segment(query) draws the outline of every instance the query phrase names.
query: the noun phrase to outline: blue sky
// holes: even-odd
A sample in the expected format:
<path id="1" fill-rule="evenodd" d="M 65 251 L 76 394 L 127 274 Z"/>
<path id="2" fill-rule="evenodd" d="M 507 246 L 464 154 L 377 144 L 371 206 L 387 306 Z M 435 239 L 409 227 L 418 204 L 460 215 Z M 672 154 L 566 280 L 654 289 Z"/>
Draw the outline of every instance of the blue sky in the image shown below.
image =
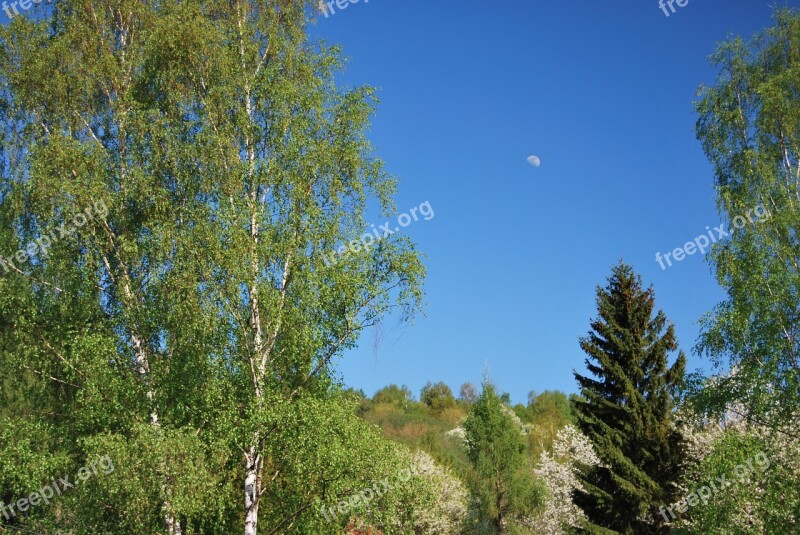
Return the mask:
<path id="1" fill-rule="evenodd" d="M 415 222 L 405 230 L 427 257 L 426 308 L 411 327 L 389 319 L 376 352 L 371 331 L 339 363 L 345 382 L 370 394 L 388 383 L 406 384 L 417 394 L 426 381 L 446 381 L 456 392 L 461 382 L 480 382 L 486 361 L 493 381 L 516 402 L 525 402 L 529 390 L 576 390 L 572 372 L 585 366 L 577 338 L 586 334 L 595 311 L 595 286 L 603 283 L 619 257 L 630 263 L 656 291 L 657 303 L 674 323 L 692 369 L 710 365 L 691 353 L 699 332 L 698 319 L 724 297 L 704 259 L 696 253 L 662 271 L 654 256 L 679 247 L 721 221 L 715 209 L 712 172 L 694 133 L 693 102 L 697 87 L 716 78 L 707 60 L 715 45 L 731 33 L 748 36 L 770 24 L 771 4 L 761 0 L 692 0 L 667 18 L 654 0 L 540 2 L 529 0 L 484 2 L 447 0 L 363 0 L 325 18 L 310 30 L 315 36 L 343 45 L 349 64 L 339 81 L 346 85 L 371 84 L 380 88 L 381 103 L 370 136 L 390 171 L 401 179 L 397 203 L 401 212 L 428 200 L 436 211 L 433 220 Z M 543 162 L 537 169 L 525 161 L 533 153 Z M 800 7 L 797 0 L 782 5 Z"/>

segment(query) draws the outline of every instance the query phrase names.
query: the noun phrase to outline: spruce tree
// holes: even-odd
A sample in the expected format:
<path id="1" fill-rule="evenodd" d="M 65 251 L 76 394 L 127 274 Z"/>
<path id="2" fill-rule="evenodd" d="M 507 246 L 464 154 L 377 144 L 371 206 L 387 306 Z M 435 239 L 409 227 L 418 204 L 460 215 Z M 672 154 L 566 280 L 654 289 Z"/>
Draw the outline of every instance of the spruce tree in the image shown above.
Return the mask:
<path id="1" fill-rule="evenodd" d="M 661 310 L 654 315 L 654 292 L 652 288 L 643 289 L 641 279 L 630 266 L 620 262 L 613 270 L 606 287 L 597 289 L 598 317 L 592 322 L 590 333 L 579 341 L 587 354 L 586 365 L 593 378 L 575 373 L 583 399 L 574 402 L 580 428 L 590 439 L 601 461 L 598 467 L 582 470 L 580 474 L 584 489 L 575 493 L 574 500 L 585 512 L 590 523 L 586 532 L 606 532 L 603 528 L 624 534 L 665 534 L 669 528 L 659 509 L 680 499 L 676 485 L 682 469 L 684 442 L 675 425 L 675 398 L 684 381 L 685 357 L 682 350 L 673 365 L 668 367 L 668 354 L 678 349 L 674 328 Z"/>

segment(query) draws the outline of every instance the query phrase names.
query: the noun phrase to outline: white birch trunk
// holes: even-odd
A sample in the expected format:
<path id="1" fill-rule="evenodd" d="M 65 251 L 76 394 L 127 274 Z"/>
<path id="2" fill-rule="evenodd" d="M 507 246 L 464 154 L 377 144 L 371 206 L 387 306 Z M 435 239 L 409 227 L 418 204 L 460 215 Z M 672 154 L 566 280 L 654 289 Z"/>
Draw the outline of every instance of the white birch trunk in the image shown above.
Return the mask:
<path id="1" fill-rule="evenodd" d="M 260 454 L 255 446 L 251 446 L 245 455 L 246 461 L 245 488 L 245 527 L 244 531 L 245 535 L 257 535 L 258 517 L 262 476 L 263 460 Z"/>
<path id="2" fill-rule="evenodd" d="M 131 343 L 133 348 L 137 374 L 142 382 L 149 381 L 150 369 L 145 341 L 140 337 L 134 328 L 130 328 Z M 165 527 L 168 535 L 182 535 L 182 529 L 180 523 L 175 517 L 172 507 L 167 498 L 167 484 L 163 482 L 160 488 L 162 499 L 162 508 Z M 151 405 L 150 419 L 151 425 L 154 429 L 160 428 L 160 422 L 158 410 L 154 403 L 155 393 L 152 384 L 148 384 L 147 397 Z M 127 268 L 122 263 L 124 281 L 122 285 L 123 295 L 128 303 L 133 303 L 133 293 L 131 289 Z M 110 243 L 114 246 L 113 235 L 110 228 L 105 224 Z M 110 275 L 111 267 L 106 257 L 103 256 L 104 263 Z"/>

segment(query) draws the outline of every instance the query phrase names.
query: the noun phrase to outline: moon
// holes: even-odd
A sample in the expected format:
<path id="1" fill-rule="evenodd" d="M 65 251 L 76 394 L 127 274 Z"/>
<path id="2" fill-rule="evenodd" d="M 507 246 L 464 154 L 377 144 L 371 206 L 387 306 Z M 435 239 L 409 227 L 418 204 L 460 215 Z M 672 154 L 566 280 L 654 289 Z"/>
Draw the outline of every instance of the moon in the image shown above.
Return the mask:
<path id="1" fill-rule="evenodd" d="M 539 167 L 541 163 L 541 161 L 539 157 L 534 155 L 532 155 L 527 158 L 528 163 L 535 167 Z"/>

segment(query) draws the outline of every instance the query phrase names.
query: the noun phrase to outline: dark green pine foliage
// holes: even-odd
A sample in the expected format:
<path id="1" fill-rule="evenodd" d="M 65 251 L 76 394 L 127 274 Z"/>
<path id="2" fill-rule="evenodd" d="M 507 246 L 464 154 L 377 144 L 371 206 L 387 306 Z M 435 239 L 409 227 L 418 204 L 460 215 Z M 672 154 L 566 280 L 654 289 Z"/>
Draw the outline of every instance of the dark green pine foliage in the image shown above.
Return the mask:
<path id="1" fill-rule="evenodd" d="M 673 366 L 668 368 L 668 354 L 678 349 L 673 327 L 661 310 L 654 316 L 654 293 L 652 287 L 643 290 L 641 279 L 630 266 L 620 262 L 613 270 L 606 287 L 597 290 L 598 317 L 592 322 L 590 334 L 581 340 L 581 347 L 587 354 L 586 364 L 593 377 L 588 377 L 575 373 L 583 398 L 575 403 L 579 426 L 591 441 L 601 461 L 600 467 L 582 469 L 580 476 L 585 490 L 574 494 L 575 503 L 586 513 L 590 523 L 584 530 L 589 533 L 614 532 L 639 535 L 668 533 L 669 527 L 660 511 L 660 506 L 668 506 L 681 498 L 675 485 L 682 471 L 685 445 L 675 421 L 675 399 L 683 384 L 685 369 L 685 356 L 681 350 Z"/>

